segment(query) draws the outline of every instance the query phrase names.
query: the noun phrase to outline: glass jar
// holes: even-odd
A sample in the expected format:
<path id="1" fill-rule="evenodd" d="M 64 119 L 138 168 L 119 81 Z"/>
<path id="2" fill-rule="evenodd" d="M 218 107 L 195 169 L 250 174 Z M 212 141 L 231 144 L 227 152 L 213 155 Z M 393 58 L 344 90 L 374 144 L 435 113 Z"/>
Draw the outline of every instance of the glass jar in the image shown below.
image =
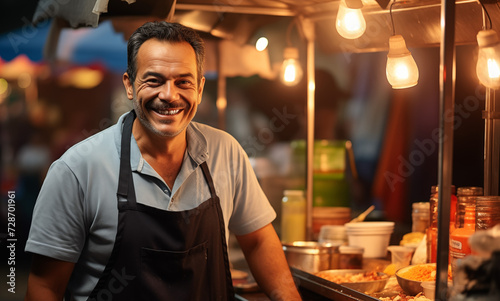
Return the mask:
<path id="1" fill-rule="evenodd" d="M 476 230 L 484 230 L 489 229 L 500 223 L 500 196 L 476 196 Z"/>
<path id="2" fill-rule="evenodd" d="M 427 251 L 427 263 L 436 263 L 437 257 L 437 226 L 438 192 L 438 186 L 431 186 L 430 207 L 430 218 L 429 227 L 427 230 L 427 239 L 426 243 Z M 450 210 L 450 233 L 453 231 L 455 227 L 457 199 L 456 194 L 456 189 L 454 185 L 451 185 Z"/>
<path id="3" fill-rule="evenodd" d="M 476 202 L 476 196 L 483 196 L 483 187 L 459 187 L 457 190 L 457 206 L 455 228 L 464 228 L 464 222 L 465 208 L 468 206 L 474 206 L 475 208 Z"/>
<path id="4" fill-rule="evenodd" d="M 344 246 L 344 245 L 339 247 L 340 256 L 339 261 L 339 269 L 363 269 L 363 256 L 364 250 L 362 247 L 352 246 Z"/>
<path id="5" fill-rule="evenodd" d="M 281 241 L 287 243 L 297 241 L 304 241 L 306 238 L 306 200 L 303 190 L 285 190 L 283 200 L 282 198 L 281 217 Z"/>
<path id="6" fill-rule="evenodd" d="M 425 233 L 427 228 L 429 227 L 430 219 L 430 203 L 428 202 L 417 202 L 412 204 L 412 232 L 418 232 Z"/>

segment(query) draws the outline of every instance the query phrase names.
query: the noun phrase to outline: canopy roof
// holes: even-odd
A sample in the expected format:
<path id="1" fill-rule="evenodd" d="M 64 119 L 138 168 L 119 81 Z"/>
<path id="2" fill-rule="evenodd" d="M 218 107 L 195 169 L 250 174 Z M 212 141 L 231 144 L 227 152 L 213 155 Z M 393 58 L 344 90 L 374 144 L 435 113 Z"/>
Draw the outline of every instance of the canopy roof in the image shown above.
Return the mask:
<path id="1" fill-rule="evenodd" d="M 45 17 L 58 17 L 66 20 L 69 27 L 98 26 L 98 23 L 110 18 L 114 20 L 126 20 L 121 29 L 125 31 L 138 27 L 136 23 L 149 19 L 167 19 L 179 22 L 218 38 L 231 39 L 244 44 L 259 28 L 283 18 L 293 19 L 298 17 L 311 19 L 315 23 L 318 48 L 327 53 L 338 52 L 361 52 L 387 50 L 388 40 L 393 33 L 391 18 L 389 12 L 391 0 L 363 0 L 364 6 L 362 10 L 368 25 L 367 31 L 361 38 L 354 40 L 343 39 L 337 34 L 334 24 L 340 0 L 164 0 L 160 1 L 148 0 L 29 0 L 25 1 L 8 1 L 3 5 L 1 33 L 26 25 L 30 20 L 41 21 Z M 393 6 L 393 19 L 396 33 L 404 36 L 409 47 L 438 46 L 440 38 L 440 20 L 441 0 L 407 0 L 396 2 Z M 476 35 L 483 25 L 482 8 L 476 0 L 457 0 L 456 44 L 469 44 L 476 43 Z M 493 21 L 493 28 L 500 26 L 500 11 L 496 0 L 483 0 Z"/>

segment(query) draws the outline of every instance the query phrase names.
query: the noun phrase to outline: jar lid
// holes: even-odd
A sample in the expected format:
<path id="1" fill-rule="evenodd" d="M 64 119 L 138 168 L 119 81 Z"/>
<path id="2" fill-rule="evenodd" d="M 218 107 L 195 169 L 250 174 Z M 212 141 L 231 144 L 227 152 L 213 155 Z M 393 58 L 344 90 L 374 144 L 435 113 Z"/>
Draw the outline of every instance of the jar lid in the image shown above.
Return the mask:
<path id="1" fill-rule="evenodd" d="M 412 204 L 412 208 L 414 209 L 429 210 L 430 208 L 430 202 L 415 202 L 413 203 Z"/>
<path id="2" fill-rule="evenodd" d="M 432 186 L 431 189 L 431 194 L 437 193 L 438 191 L 439 186 L 435 185 L 437 186 Z M 456 189 L 455 185 L 451 185 L 451 193 L 454 194 L 456 193 Z"/>
<path id="3" fill-rule="evenodd" d="M 464 195 L 469 196 L 474 196 L 483 195 L 483 188 L 481 187 L 459 187 L 457 190 L 457 195 L 460 196 Z"/>

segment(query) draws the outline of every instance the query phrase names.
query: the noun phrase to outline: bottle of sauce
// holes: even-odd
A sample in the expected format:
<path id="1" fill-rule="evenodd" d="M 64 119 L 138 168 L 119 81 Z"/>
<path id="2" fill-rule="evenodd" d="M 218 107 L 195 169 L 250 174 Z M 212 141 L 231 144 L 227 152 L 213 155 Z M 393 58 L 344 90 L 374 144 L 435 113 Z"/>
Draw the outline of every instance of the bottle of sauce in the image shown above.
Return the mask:
<path id="1" fill-rule="evenodd" d="M 412 204 L 412 232 L 417 232 L 426 233 L 426 231 L 429 225 L 430 221 L 429 213 L 430 211 L 430 206 L 429 202 L 416 202 Z"/>
<path id="2" fill-rule="evenodd" d="M 282 206 L 281 210 L 282 214 L 281 219 L 281 241 L 285 243 L 290 243 L 296 241 L 304 241 L 306 238 L 306 201 L 303 190 L 285 190 L 283 199 L 282 200 Z"/>
<path id="3" fill-rule="evenodd" d="M 450 242 L 449 246 L 450 256 L 450 261 L 452 272 L 456 269 L 457 261 L 471 254 L 471 249 L 468 241 L 470 236 L 475 233 L 475 206 L 466 206 L 465 210 L 464 219 L 464 227 L 455 229 L 450 235 Z"/>

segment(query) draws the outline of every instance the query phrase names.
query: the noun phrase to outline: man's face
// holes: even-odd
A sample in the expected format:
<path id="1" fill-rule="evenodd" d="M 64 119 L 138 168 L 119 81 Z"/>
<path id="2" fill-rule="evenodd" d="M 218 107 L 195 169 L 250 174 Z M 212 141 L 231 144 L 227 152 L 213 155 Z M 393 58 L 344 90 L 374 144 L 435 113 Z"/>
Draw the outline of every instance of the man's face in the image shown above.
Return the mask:
<path id="1" fill-rule="evenodd" d="M 193 48 L 186 42 L 173 43 L 151 39 L 143 43 L 138 52 L 136 63 L 137 73 L 135 81 L 132 83 L 126 72 L 123 77 L 128 98 L 132 100 L 141 128 L 154 134 L 164 137 L 174 137 L 183 132 L 195 115 L 202 96 L 205 78 L 198 83 L 196 56 Z"/>

